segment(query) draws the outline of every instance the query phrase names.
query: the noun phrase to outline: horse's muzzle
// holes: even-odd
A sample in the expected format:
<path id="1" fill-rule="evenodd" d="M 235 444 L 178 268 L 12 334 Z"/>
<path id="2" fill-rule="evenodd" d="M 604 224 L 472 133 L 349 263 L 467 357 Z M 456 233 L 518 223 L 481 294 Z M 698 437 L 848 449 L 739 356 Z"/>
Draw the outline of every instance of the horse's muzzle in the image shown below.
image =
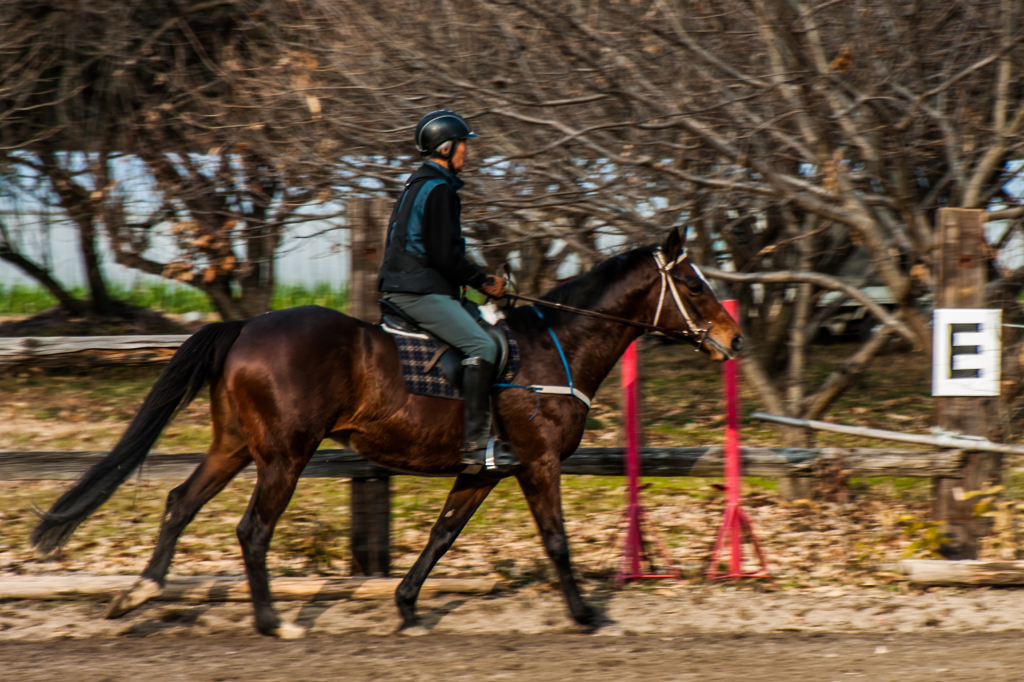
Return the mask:
<path id="1" fill-rule="evenodd" d="M 712 348 L 718 351 L 728 360 L 732 360 L 739 356 L 744 346 L 744 341 L 742 335 L 737 335 L 732 340 L 729 347 L 709 336 L 705 339 L 705 343 Z"/>

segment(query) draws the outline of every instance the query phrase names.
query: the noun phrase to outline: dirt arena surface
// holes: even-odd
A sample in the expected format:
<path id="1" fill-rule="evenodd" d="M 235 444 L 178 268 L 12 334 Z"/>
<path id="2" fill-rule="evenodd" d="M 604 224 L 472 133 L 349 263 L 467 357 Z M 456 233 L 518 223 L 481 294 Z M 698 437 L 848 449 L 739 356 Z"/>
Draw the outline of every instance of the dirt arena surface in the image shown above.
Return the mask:
<path id="1" fill-rule="evenodd" d="M 0 678 L 12 682 L 73 679 L 81 682 L 156 680 L 256 680 L 298 682 L 317 680 L 442 680 L 500 679 L 523 680 L 756 680 L 760 682 L 854 680 L 916 682 L 951 680 L 1017 681 L 1024 678 L 1024 590 L 942 589 L 934 592 L 826 589 L 759 593 L 747 588 L 631 586 L 620 592 L 591 593 L 591 599 L 617 622 L 593 635 L 582 634 L 568 621 L 560 594 L 547 590 L 521 590 L 482 597 L 441 595 L 420 603 L 427 634 L 418 638 L 396 635 L 398 618 L 390 600 L 277 604 L 285 618 L 311 628 L 306 639 L 286 642 L 257 636 L 251 628 L 251 610 L 247 603 L 187 604 L 153 602 L 118 620 L 102 620 L 103 603 L 11 601 L 0 605 Z"/>
<path id="2" fill-rule="evenodd" d="M 1023 679 L 1019 634 L 977 635 L 919 633 L 890 636 L 824 636 L 813 638 L 790 634 L 754 635 L 736 638 L 705 635 L 676 639 L 645 635 L 612 640 L 581 635 L 540 636 L 534 635 L 468 636 L 433 635 L 413 640 L 360 635 L 343 637 L 319 636 L 296 642 L 268 642 L 252 636 L 216 636 L 197 642 L 112 639 L 0 644 L 5 680 L 24 682 L 65 679 L 87 682 L 138 680 L 308 682 L 326 680 L 557 680 L 562 681 L 631 680 L 714 681 L 753 680 L 771 682 L 854 680 L 921 682 L 976 680 L 999 682 Z"/>

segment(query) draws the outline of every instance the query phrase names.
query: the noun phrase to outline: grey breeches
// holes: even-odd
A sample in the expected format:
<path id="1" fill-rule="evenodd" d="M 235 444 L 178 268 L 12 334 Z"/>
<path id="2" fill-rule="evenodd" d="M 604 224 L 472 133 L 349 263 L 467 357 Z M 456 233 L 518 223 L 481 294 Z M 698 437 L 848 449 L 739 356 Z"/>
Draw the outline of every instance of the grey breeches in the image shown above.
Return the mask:
<path id="1" fill-rule="evenodd" d="M 416 321 L 424 329 L 460 350 L 468 357 L 479 357 L 490 363 L 495 363 L 497 356 L 497 348 L 488 335 L 461 305 L 457 300 L 449 296 L 438 294 L 421 294 L 393 293 L 385 296 Z"/>

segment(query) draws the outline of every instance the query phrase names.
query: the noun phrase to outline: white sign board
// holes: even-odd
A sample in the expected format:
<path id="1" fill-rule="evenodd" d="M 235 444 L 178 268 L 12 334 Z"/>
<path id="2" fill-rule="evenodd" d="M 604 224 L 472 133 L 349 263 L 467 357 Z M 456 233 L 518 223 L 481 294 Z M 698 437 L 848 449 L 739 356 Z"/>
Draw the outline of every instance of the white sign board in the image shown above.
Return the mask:
<path id="1" fill-rule="evenodd" d="M 1001 309 L 935 309 L 933 320 L 933 371 L 932 396 L 998 396 L 1000 392 L 1001 342 Z"/>

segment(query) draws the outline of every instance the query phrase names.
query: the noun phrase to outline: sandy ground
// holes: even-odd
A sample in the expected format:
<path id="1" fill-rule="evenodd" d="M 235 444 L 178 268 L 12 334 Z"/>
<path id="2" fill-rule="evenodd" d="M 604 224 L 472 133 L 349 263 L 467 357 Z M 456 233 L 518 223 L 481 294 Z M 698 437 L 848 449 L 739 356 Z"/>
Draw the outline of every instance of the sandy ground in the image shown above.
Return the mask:
<path id="1" fill-rule="evenodd" d="M 145 675 L 157 680 L 279 680 L 368 679 L 691 680 L 970 680 L 1024 680 L 1024 589 L 938 589 L 930 592 L 832 588 L 759 593 L 752 589 L 722 586 L 672 587 L 644 585 L 591 593 L 590 598 L 616 622 L 593 635 L 582 634 L 569 622 L 559 592 L 527 589 L 481 597 L 443 595 L 421 602 L 421 613 L 429 634 L 415 639 L 394 634 L 399 618 L 390 601 L 278 603 L 284 617 L 311 628 L 307 638 L 289 643 L 255 636 L 248 603 L 194 604 L 151 603 L 116 621 L 102 620 L 103 604 L 91 602 L 8 602 L 0 605 L 0 669 L 4 680 L 137 680 Z"/>

